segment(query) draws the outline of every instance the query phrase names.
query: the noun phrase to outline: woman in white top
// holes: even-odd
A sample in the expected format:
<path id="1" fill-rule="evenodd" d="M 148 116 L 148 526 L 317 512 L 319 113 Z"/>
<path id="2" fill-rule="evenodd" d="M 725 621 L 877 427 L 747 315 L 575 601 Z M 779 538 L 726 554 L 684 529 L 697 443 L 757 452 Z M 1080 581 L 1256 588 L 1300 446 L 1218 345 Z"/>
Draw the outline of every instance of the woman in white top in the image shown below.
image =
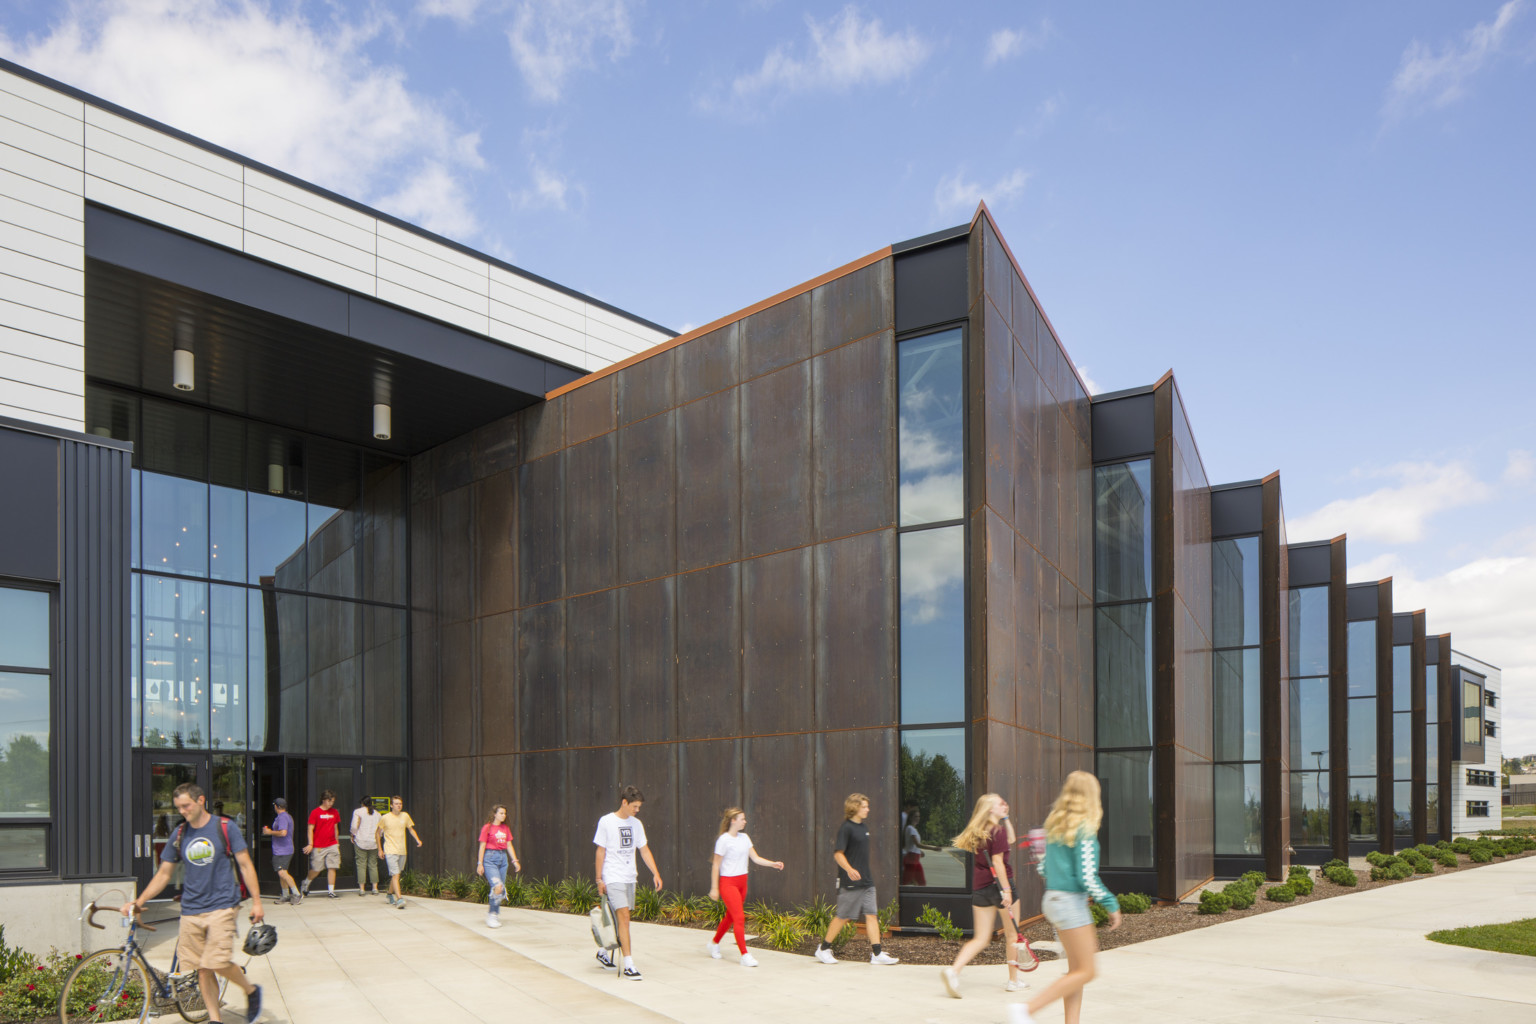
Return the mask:
<path id="1" fill-rule="evenodd" d="M 747 819 L 743 810 L 737 806 L 724 810 L 712 862 L 710 898 L 724 901 L 726 912 L 708 948 L 710 957 L 721 959 L 720 943 L 727 930 L 733 928 L 743 967 L 755 967 L 759 964 L 748 952 L 745 943 L 745 902 L 749 861 L 783 871 L 783 861 L 768 861 L 758 855 L 750 839 L 743 831 Z"/>
<path id="2" fill-rule="evenodd" d="M 379 894 L 379 859 L 376 835 L 382 817 L 374 808 L 371 798 L 365 796 L 360 806 L 355 810 L 349 827 L 354 848 L 357 881 L 360 896 L 368 894 L 367 883 L 371 877 L 373 894 Z"/>

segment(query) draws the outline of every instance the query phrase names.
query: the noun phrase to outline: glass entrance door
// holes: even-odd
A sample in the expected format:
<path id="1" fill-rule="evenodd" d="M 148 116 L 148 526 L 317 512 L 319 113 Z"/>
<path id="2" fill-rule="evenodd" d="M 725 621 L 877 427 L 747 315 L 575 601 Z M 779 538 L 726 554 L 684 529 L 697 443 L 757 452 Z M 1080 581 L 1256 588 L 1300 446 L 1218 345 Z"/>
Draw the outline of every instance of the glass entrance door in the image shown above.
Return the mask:
<path id="1" fill-rule="evenodd" d="M 193 783 L 209 791 L 209 760 L 206 754 L 168 752 L 141 750 L 134 753 L 136 784 L 133 843 L 134 874 L 141 891 L 158 868 L 160 854 L 182 820 L 172 801 L 172 793 L 180 784 Z M 170 886 L 160 898 L 180 897 L 180 866 Z"/>
<path id="2" fill-rule="evenodd" d="M 308 762 L 308 788 L 310 803 L 301 816 L 295 815 L 300 838 L 304 839 L 307 834 L 308 815 L 313 808 L 318 807 L 323 793 L 328 790 L 335 794 L 335 808 L 339 815 L 337 834 L 340 847 L 341 866 L 337 873 L 337 889 L 354 888 L 356 884 L 356 871 L 354 851 L 349 832 L 353 811 L 359 806 L 362 794 L 362 764 L 360 760 L 310 758 Z M 326 882 L 323 874 L 313 883 L 317 890 Z M 297 849 L 302 850 L 304 843 L 300 842 Z"/>

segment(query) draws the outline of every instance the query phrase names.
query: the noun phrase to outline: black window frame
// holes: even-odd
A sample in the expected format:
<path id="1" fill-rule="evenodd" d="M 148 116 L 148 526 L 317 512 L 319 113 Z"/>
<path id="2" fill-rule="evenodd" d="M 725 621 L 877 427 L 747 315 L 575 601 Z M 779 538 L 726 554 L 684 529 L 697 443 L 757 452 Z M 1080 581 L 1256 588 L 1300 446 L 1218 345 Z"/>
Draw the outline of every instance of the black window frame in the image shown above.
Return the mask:
<path id="1" fill-rule="evenodd" d="M 1466 803 L 1466 816 L 1470 818 L 1473 817 L 1491 817 L 1489 801 L 1478 801 L 1468 800 Z"/>
<path id="2" fill-rule="evenodd" d="M 39 868 L 0 868 L 0 882 L 55 877 L 58 869 L 57 831 L 56 823 L 61 799 L 59 771 L 59 723 L 61 715 L 61 688 L 58 684 L 58 675 L 61 659 L 59 628 L 59 593 L 57 585 L 12 577 L 0 577 L 0 588 L 43 593 L 49 600 L 49 641 L 47 645 L 49 664 L 47 669 L 0 664 L 0 672 L 42 676 L 48 679 L 49 689 L 47 703 L 49 718 L 47 762 L 49 811 L 47 818 L 0 815 L 0 830 L 13 831 L 44 828 L 44 865 Z"/>

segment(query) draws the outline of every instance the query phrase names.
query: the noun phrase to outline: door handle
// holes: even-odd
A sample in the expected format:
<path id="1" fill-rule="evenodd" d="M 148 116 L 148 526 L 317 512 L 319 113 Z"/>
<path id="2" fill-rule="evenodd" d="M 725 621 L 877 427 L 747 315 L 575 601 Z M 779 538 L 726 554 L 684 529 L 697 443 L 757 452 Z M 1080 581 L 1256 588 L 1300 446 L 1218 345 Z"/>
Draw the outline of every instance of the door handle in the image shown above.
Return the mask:
<path id="1" fill-rule="evenodd" d="M 136 833 L 134 836 L 134 851 L 133 855 L 136 859 L 142 856 L 141 849 L 141 843 L 142 835 Z"/>

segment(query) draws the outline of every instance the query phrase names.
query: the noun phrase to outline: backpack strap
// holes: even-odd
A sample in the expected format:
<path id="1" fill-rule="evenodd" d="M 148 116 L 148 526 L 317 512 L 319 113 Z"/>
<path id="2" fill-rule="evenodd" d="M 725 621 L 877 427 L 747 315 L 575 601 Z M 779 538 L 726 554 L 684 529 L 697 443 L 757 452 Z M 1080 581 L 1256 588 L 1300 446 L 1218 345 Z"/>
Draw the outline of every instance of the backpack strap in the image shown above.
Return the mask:
<path id="1" fill-rule="evenodd" d="M 178 858 L 181 862 L 185 861 L 184 841 L 185 837 L 186 825 L 184 820 L 177 828 L 176 832 L 171 841 L 176 847 Z"/>

